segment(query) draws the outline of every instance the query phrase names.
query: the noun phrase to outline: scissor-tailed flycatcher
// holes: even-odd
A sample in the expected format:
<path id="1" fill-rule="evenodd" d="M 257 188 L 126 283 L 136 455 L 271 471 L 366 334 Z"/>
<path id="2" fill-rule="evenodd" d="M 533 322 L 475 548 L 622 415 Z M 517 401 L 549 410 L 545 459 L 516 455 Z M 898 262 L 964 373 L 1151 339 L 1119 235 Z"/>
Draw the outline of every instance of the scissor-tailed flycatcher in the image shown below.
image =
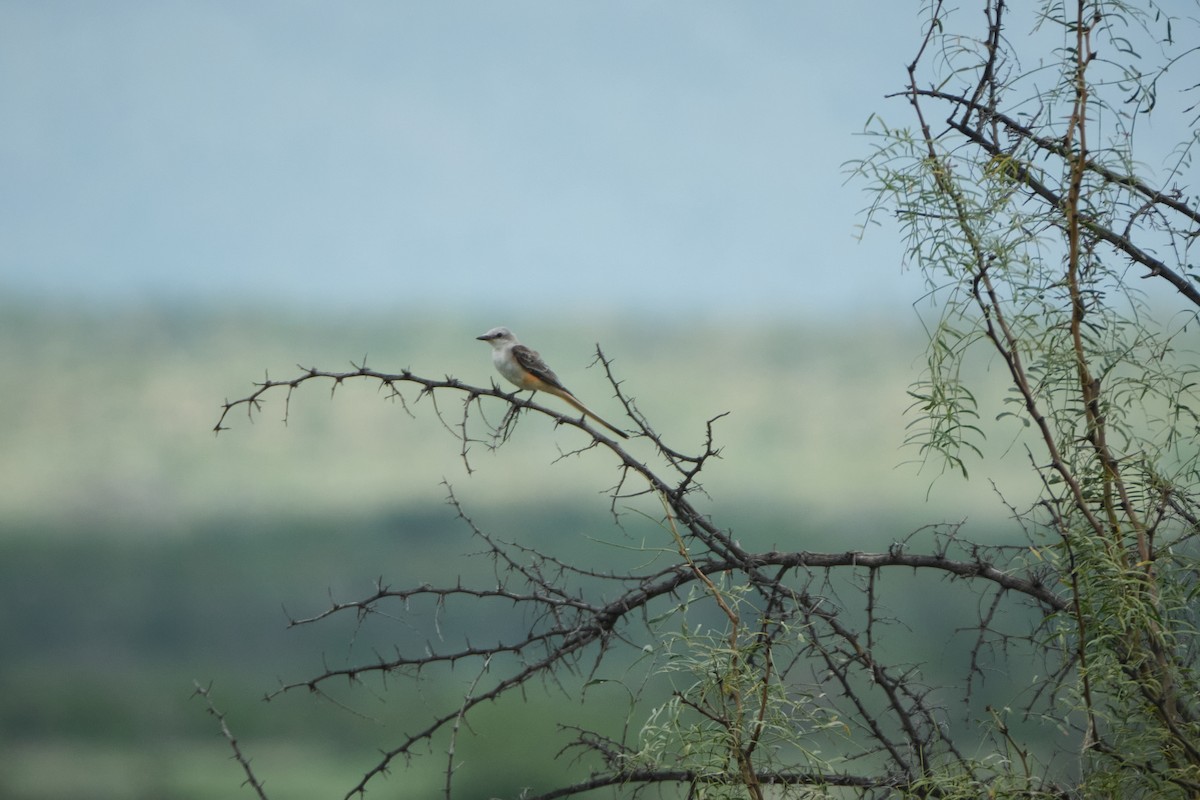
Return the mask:
<path id="1" fill-rule="evenodd" d="M 504 327 L 497 327 L 476 338 L 490 343 L 493 348 L 492 360 L 494 365 L 501 375 L 520 388 L 533 391 L 543 391 L 561 398 L 581 412 L 622 438 L 628 438 L 627 434 L 605 421 L 585 406 L 566 389 L 555 374 L 535 351 L 519 343 L 511 331 Z"/>

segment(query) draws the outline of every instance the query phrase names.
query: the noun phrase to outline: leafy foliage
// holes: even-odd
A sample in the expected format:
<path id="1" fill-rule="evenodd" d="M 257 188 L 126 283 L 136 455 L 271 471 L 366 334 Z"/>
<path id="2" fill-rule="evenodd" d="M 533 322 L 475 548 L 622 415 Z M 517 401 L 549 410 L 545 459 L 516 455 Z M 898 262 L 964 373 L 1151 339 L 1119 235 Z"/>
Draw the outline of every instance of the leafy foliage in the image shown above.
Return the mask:
<path id="1" fill-rule="evenodd" d="M 1043 3 L 1029 32 L 1036 44 L 1052 33 L 1062 38 L 1053 61 L 1022 69 L 1023 38 L 1012 36 L 1009 7 L 1002 0 L 985 4 L 987 35 L 977 40 L 949 35 L 944 4 L 932 3 L 929 29 L 904 94 L 917 117 L 915 130 L 874 126 L 875 154 L 856 168 L 874 184 L 876 200 L 868 215 L 892 211 L 908 238 L 909 253 L 929 278 L 944 317 L 932 331 L 930 373 L 917 387 L 927 398 L 920 443 L 958 468 L 971 441 L 949 433 L 964 429 L 957 370 L 977 348 L 998 355 L 1012 376 L 1014 414 L 1038 434 L 1027 446 L 1045 491 L 1022 517 L 1070 593 L 1072 610 L 1055 619 L 1064 662 L 1053 685 L 1081 740 L 1081 783 L 1090 796 L 1191 796 L 1200 787 L 1195 626 L 1197 431 L 1196 353 L 1186 344 L 1200 301 L 1187 264 L 1198 220 L 1194 203 L 1177 185 L 1197 143 L 1186 122 L 1178 145 L 1166 151 L 1162 169 L 1143 171 L 1134 149 L 1141 118 L 1155 111 L 1171 70 L 1198 55 L 1178 28 L 1195 29 L 1195 19 L 1174 18 L 1153 4 L 1090 2 Z M 1154 291 L 1173 286 L 1182 306 Z M 927 52 L 938 55 L 934 68 L 926 70 Z"/>

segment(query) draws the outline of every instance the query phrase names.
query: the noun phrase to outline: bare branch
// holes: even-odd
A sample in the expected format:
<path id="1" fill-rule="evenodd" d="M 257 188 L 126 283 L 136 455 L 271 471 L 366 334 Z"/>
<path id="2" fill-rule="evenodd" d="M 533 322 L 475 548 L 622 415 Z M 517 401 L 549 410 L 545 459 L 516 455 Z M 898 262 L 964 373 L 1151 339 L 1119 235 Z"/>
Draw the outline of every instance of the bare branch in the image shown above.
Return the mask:
<path id="1" fill-rule="evenodd" d="M 233 757 L 241 767 L 246 776 L 243 785 L 250 785 L 261 800 L 268 800 L 263 784 L 254 773 L 250 761 L 242 752 L 237 739 L 229 729 L 225 716 L 216 708 L 211 695 L 211 685 L 206 686 L 202 685 L 197 681 L 193 681 L 195 688 L 193 696 L 198 696 L 204 699 L 207 712 L 218 720 L 222 734 L 228 742 L 233 753 Z"/>

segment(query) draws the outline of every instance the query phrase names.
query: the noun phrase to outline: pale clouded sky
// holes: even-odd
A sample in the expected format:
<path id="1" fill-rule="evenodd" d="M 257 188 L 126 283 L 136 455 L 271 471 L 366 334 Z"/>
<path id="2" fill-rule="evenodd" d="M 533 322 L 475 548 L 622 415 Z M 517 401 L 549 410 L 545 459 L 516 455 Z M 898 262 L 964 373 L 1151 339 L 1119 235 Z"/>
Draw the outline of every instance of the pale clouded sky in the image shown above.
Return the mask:
<path id="1" fill-rule="evenodd" d="M 919 294 L 919 280 L 901 274 L 899 247 L 889 233 L 856 242 L 857 213 L 869 199 L 857 182 L 847 185 L 843 162 L 866 154 L 867 142 L 855 136 L 873 110 L 907 123 L 903 101 L 882 98 L 901 87 L 919 36 L 919 2 L 756 0 L 743 2 L 504 0 L 453 2 L 245 0 L 76 3 L 0 1 L 0 288 L 110 299 L 156 296 L 328 303 L 344 308 L 401 306 L 528 309 L 544 306 L 596 310 L 847 310 L 867 296 L 878 306 L 902 309 Z"/>

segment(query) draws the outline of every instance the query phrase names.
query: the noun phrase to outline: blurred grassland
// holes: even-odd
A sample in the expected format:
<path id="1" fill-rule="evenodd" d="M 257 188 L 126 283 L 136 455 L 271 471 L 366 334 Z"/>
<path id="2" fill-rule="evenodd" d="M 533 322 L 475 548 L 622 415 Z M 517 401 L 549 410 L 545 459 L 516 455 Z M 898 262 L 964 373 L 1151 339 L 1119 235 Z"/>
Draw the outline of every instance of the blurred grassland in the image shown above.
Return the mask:
<path id="1" fill-rule="evenodd" d="M 589 565 L 646 563 L 663 544 L 652 497 L 622 502 L 616 527 L 604 491 L 620 477 L 602 449 L 558 458 L 587 442 L 582 433 L 526 413 L 511 441 L 495 452 L 474 444 L 467 473 L 457 440 L 438 422 L 430 399 L 407 395 L 409 414 L 367 380 L 350 381 L 331 397 L 329 383 L 310 382 L 293 393 L 284 426 L 284 392 L 269 395 L 253 425 L 239 412 L 225 421 L 233 430 L 213 435 L 222 401 L 247 396 L 256 380 L 294 378 L 306 367 L 349 371 L 352 362 L 488 386 L 496 376 L 479 332 L 506 323 L 546 358 L 567 385 L 603 416 L 627 428 L 599 368 L 588 369 L 597 340 L 643 412 L 676 450 L 699 451 L 710 418 L 723 456 L 706 468 L 700 505 L 751 548 L 881 550 L 923 523 L 969 519 L 981 541 L 1003 536 L 1005 512 L 989 481 L 1017 497 L 1029 489 L 1023 453 L 1010 440 L 978 443 L 999 459 L 978 464 L 971 481 L 904 463 L 920 455 L 905 447 L 907 388 L 923 370 L 923 339 L 913 319 L 847 319 L 836 322 L 630 319 L 599 315 L 527 325 L 515 318 L 342 317 L 241 308 L 146 307 L 114 310 L 9 305 L 0 313 L 0 593 L 0 796 L 8 798 L 211 798 L 250 795 L 201 703 L 190 698 L 193 678 L 214 682 L 216 698 L 278 798 L 339 797 L 364 770 L 364 761 L 432 707 L 453 706 L 475 674 L 431 671 L 418 686 L 391 681 L 386 704 L 353 699 L 354 715 L 301 694 L 261 703 L 277 682 L 310 677 L 328 665 L 359 663 L 371 653 L 467 635 L 505 637 L 526 623 L 502 607 L 411 609 L 404 619 L 336 620 L 325 626 L 286 629 L 287 617 L 317 614 L 331 602 L 369 595 L 378 579 L 394 586 L 494 582 L 493 565 L 445 501 L 448 482 L 469 513 L 489 533 Z M 547 695 L 481 715 L 459 752 L 485 775 L 535 784 L 570 766 L 554 736 L 563 696 L 548 686 Z M 435 755 L 393 779 L 412 796 L 429 796 L 440 787 L 444 762 Z M 594 688 L 575 709 L 623 723 L 622 698 Z M 940 601 L 924 613 L 945 640 L 960 623 Z M 462 417 L 460 397 L 443 393 L 437 404 L 451 426 Z M 931 604 L 896 577 L 891 600 Z M 493 782 L 460 797 L 520 792 Z M 545 754 L 547 763 L 514 762 L 530 750 Z M 982 362 L 972 366 L 985 382 L 1001 380 Z M 629 451 L 650 460 L 647 443 L 632 439 Z M 488 401 L 484 413 L 497 422 L 505 408 Z"/>
<path id="2" fill-rule="evenodd" d="M 249 395 L 254 381 L 297 377 L 301 366 L 350 371 L 352 361 L 391 373 L 408 367 L 417 374 L 487 386 L 495 379 L 487 347 L 472 337 L 493 324 L 507 324 L 545 357 L 568 386 L 602 415 L 626 425 L 599 368 L 588 369 L 597 340 L 643 412 L 671 445 L 684 452 L 700 450 L 706 420 L 728 411 L 713 427 L 722 455 L 704 474 L 715 508 L 759 504 L 818 520 L 877 515 L 928 520 L 997 513 L 998 505 L 986 480 L 937 479 L 941 463 L 917 470 L 918 450 L 904 447 L 908 387 L 923 369 L 923 342 L 914 320 L 845 320 L 837 325 L 748 321 L 667 322 L 605 318 L 538 327 L 510 319 L 325 318 L 317 315 L 159 307 L 116 312 L 6 308 L 0 330 L 0 409 L 0 517 L 12 523 L 50 524 L 64 536 L 81 523 L 152 524 L 157 533 L 186 529 L 193 521 L 226 517 L 384 510 L 442 502 L 448 481 L 465 501 L 490 506 L 593 496 L 616 481 L 615 465 L 598 451 L 552 463 L 559 452 L 584 444 L 584 435 L 527 414 L 512 442 L 494 454 L 476 443 L 469 454 L 474 476 L 463 466 L 459 443 L 437 422 L 431 400 L 408 392 L 410 416 L 368 380 L 349 381 L 331 398 L 329 382 L 312 381 L 293 392 L 285 428 L 285 391 L 271 393 L 253 425 L 238 411 L 226 421 L 234 430 L 213 436 L 221 401 Z M 1021 454 L 979 468 L 1009 492 L 1027 488 Z M 449 425 L 461 419 L 460 397 L 442 393 L 437 402 Z M 650 458 L 650 448 L 634 439 L 630 451 Z M 505 409 L 489 401 L 486 413 L 496 422 Z M 999 453 L 1011 440 L 978 444 Z M 476 419 L 471 431 L 486 437 Z M 856 547 L 887 546 L 865 540 Z"/>

